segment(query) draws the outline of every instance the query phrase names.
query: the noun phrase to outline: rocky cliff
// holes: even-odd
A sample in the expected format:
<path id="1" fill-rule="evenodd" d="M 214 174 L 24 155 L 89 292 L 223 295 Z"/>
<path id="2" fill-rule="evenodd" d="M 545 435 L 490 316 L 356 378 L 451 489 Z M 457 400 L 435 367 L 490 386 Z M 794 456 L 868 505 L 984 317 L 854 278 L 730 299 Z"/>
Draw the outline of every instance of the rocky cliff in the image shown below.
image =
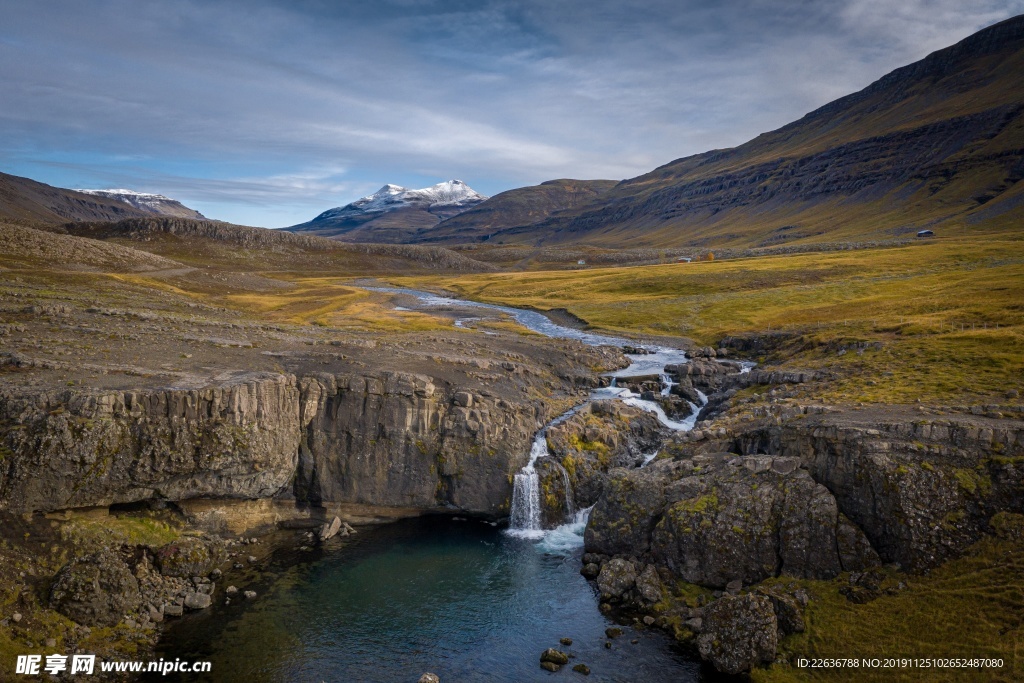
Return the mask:
<path id="1" fill-rule="evenodd" d="M 514 387 L 473 383 L 464 386 L 418 373 L 391 371 L 334 374 L 319 372 L 303 376 L 268 373 L 240 373 L 201 389 L 160 389 L 129 391 L 65 390 L 40 393 L 10 390 L 0 395 L 1 444 L 0 509 L 16 512 L 48 511 L 151 500 L 188 501 L 198 498 L 252 500 L 272 497 L 315 509 L 337 503 L 412 509 L 454 509 L 497 517 L 508 514 L 514 473 L 525 464 L 535 431 L 551 417 L 550 401 L 539 398 L 534 383 L 554 383 L 520 364 L 507 363 Z M 586 379 L 576 370 L 566 371 L 562 391 L 575 392 L 574 383 Z"/>

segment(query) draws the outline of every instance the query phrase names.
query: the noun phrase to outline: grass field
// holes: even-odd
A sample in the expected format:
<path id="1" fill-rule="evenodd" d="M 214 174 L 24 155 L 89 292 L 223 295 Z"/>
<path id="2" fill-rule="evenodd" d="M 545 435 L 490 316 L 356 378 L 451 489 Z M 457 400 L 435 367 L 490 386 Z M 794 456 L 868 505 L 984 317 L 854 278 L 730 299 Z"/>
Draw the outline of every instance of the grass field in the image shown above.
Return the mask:
<path id="1" fill-rule="evenodd" d="M 839 591 L 844 582 L 794 581 L 786 578 L 772 579 L 765 585 L 798 583 L 813 596 L 806 615 L 806 632 L 783 639 L 779 650 L 792 661 L 792 657 L 819 658 L 990 658 L 1003 660 L 1003 667 L 982 670 L 901 668 L 804 669 L 778 665 L 753 672 L 754 683 L 793 683 L 806 681 L 897 682 L 928 682 L 985 681 L 1009 683 L 1024 680 L 1024 634 L 1021 630 L 1024 607 L 1024 546 L 1019 542 L 986 537 L 961 558 L 947 563 L 926 576 L 895 575 L 887 584 L 905 579 L 909 588 L 891 595 L 885 595 L 865 604 L 850 603 Z"/>
<path id="2" fill-rule="evenodd" d="M 777 359 L 793 365 L 838 369 L 843 377 L 832 386 L 832 398 L 856 401 L 905 402 L 916 400 L 951 400 L 966 393 L 980 397 L 1002 395 L 1009 389 L 1024 389 L 1024 240 L 990 237 L 983 239 L 936 240 L 905 247 L 623 268 L 392 279 L 403 286 L 444 288 L 475 300 L 544 309 L 564 307 L 599 328 L 626 333 L 684 336 L 700 344 L 716 345 L 724 336 L 773 332 L 791 340 L 787 351 Z M 881 348 L 858 349 L 857 342 L 880 342 Z"/>

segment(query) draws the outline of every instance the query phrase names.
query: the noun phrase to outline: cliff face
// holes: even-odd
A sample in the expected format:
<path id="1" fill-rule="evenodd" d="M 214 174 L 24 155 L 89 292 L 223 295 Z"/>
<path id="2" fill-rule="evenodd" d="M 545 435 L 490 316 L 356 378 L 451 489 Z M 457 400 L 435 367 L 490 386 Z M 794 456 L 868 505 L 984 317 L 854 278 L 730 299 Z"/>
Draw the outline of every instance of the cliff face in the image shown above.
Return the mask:
<path id="1" fill-rule="evenodd" d="M 841 420 L 824 415 L 797 420 L 740 437 L 736 445 L 744 452 L 773 452 L 799 458 L 811 475 L 834 494 L 841 510 L 863 530 L 883 559 L 916 569 L 934 566 L 954 556 L 979 538 L 992 516 L 1001 511 L 1020 512 L 1024 507 L 1024 423 L 973 417 L 905 421 L 881 420 L 871 425 Z"/>
<path id="2" fill-rule="evenodd" d="M 450 507 L 496 515 L 508 512 L 512 475 L 525 464 L 536 424 L 547 416 L 544 405 L 512 403 L 486 392 L 455 391 L 439 387 L 432 378 L 421 374 L 386 372 L 367 376 L 322 374 L 302 379 L 302 442 L 294 489 L 296 500 L 310 504 L 343 503 L 423 508 Z"/>
<path id="3" fill-rule="evenodd" d="M 314 507 L 332 504 L 354 504 L 417 509 L 448 508 L 496 516 L 508 514 L 514 473 L 525 464 L 536 428 L 549 418 L 549 408 L 543 401 L 511 401 L 478 386 L 472 392 L 419 373 L 381 372 L 363 375 L 320 373 L 303 377 L 266 373 L 244 374 L 207 389 L 80 393 L 72 390 L 35 395 L 0 395 L 0 412 L 5 434 L 0 451 L 0 508 L 16 512 L 45 511 L 159 499 L 178 501 L 200 498 L 257 499 L 275 497 Z"/>
<path id="4" fill-rule="evenodd" d="M 679 457 L 659 460 L 644 470 L 613 470 L 587 527 L 587 550 L 607 556 L 640 556 L 670 569 L 678 578 L 716 588 L 736 579 L 749 584 L 780 574 L 826 579 L 841 571 L 863 568 L 880 560 L 912 570 L 925 570 L 957 556 L 989 530 L 995 514 L 1024 511 L 1024 422 L 963 415 L 923 419 L 891 406 L 887 417 L 871 413 L 802 411 L 793 407 L 756 426 L 732 426 L 684 435 L 681 444 L 669 449 Z"/>
<path id="5" fill-rule="evenodd" d="M 82 393 L 72 390 L 28 396 L 0 394 L 0 418 L 6 429 L 0 451 L 0 508 L 21 512 L 104 505 L 156 498 L 172 500 L 209 496 L 252 498 L 271 496 L 290 481 L 296 463 L 299 439 L 298 392 L 293 376 L 262 373 L 240 375 L 227 382 L 200 390 L 129 391 L 104 393 Z"/>

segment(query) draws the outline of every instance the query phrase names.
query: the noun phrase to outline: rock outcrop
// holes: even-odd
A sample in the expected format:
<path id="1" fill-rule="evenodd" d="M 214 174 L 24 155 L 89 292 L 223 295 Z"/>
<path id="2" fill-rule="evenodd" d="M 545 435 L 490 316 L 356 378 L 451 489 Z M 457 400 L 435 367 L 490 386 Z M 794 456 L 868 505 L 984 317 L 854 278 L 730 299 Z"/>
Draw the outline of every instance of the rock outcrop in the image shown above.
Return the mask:
<path id="1" fill-rule="evenodd" d="M 485 390 L 474 393 L 462 390 L 446 393 L 428 376 L 408 373 L 388 372 L 365 376 L 321 374 L 303 378 L 301 414 L 302 436 L 294 490 L 296 500 L 313 505 L 334 502 L 428 508 L 445 506 L 493 515 L 507 514 L 511 493 L 510 477 L 525 464 L 537 423 L 548 417 L 541 405 L 508 402 Z"/>
<path id="2" fill-rule="evenodd" d="M 560 424 L 551 426 L 546 432 L 550 451 L 567 473 L 577 508 L 589 507 L 595 504 L 604 489 L 609 469 L 619 467 L 638 467 L 643 461 L 645 454 L 656 451 L 668 432 L 652 414 L 618 401 L 600 400 L 585 404 L 573 415 Z M 555 476 L 550 486 L 559 486 Z"/>
<path id="3" fill-rule="evenodd" d="M 780 574 L 803 578 L 829 579 L 842 571 L 857 570 L 877 564 L 879 560 L 861 532 L 842 515 L 832 494 L 799 467 L 798 459 L 723 454 L 700 456 L 681 462 L 661 462 L 639 471 L 614 470 L 604 496 L 594 509 L 586 534 L 587 551 L 613 555 L 629 554 L 648 558 L 688 582 L 721 589 L 737 580 L 746 586 Z"/>
<path id="4" fill-rule="evenodd" d="M 205 389 L 104 392 L 67 391 L 32 395 L 0 395 L 0 418 L 5 425 L 0 453 L 5 464 L 0 473 L 0 508 L 21 512 L 114 504 L 156 498 L 174 500 L 198 497 L 260 498 L 274 495 L 290 482 L 295 468 L 299 443 L 299 392 L 293 376 L 242 373 Z"/>

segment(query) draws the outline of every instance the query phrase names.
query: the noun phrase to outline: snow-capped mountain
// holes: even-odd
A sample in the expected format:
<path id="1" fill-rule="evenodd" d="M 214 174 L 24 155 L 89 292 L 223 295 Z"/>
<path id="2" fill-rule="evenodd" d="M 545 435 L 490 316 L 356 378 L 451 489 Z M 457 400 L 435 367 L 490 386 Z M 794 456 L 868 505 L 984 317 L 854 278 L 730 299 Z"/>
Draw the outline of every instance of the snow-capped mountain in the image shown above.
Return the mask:
<path id="1" fill-rule="evenodd" d="M 310 233 L 347 241 L 385 242 L 404 242 L 413 235 L 428 231 L 439 222 L 476 206 L 489 198 L 476 192 L 461 180 L 453 179 L 427 188 L 411 189 L 391 184 L 386 185 L 376 192 L 346 205 L 325 211 L 309 222 L 289 227 L 289 231 Z"/>
<path id="2" fill-rule="evenodd" d="M 483 202 L 488 198 L 473 190 L 461 180 L 453 179 L 427 188 L 419 189 L 411 189 L 391 184 L 386 185 L 376 192 L 344 206 L 331 209 L 319 215 L 315 220 L 351 217 L 371 213 L 378 213 L 407 208 L 439 209 L 464 210 Z"/>
<path id="3" fill-rule="evenodd" d="M 121 201 L 143 211 L 156 215 L 171 216 L 183 218 L 206 219 L 201 213 L 185 206 L 178 201 L 159 194 L 142 193 L 127 189 L 107 189 L 103 190 L 87 189 L 78 189 L 77 192 L 98 196 Z"/>

